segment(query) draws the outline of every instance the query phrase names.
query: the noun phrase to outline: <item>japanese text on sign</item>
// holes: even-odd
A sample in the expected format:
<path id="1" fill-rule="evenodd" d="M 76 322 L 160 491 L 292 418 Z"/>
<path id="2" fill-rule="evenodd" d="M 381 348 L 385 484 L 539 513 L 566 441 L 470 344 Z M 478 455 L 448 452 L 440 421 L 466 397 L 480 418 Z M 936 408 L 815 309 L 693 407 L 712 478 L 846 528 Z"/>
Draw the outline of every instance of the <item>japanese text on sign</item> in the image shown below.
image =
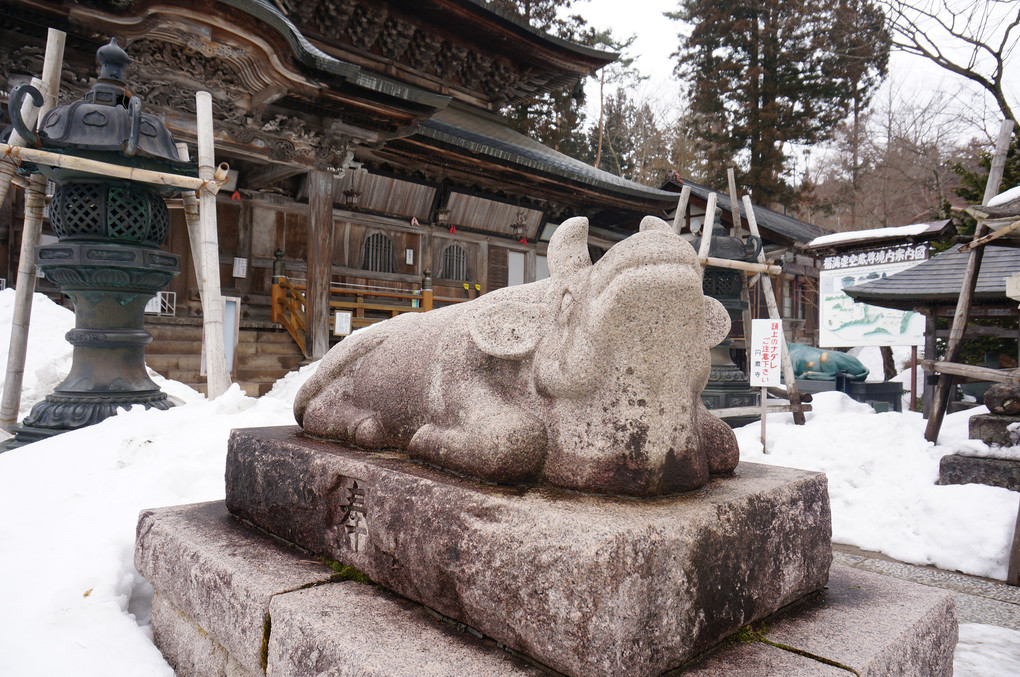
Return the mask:
<path id="1" fill-rule="evenodd" d="M 781 320 L 764 319 L 754 319 L 752 323 L 750 363 L 749 368 L 750 386 L 755 387 L 777 386 L 781 385 L 782 325 Z"/>

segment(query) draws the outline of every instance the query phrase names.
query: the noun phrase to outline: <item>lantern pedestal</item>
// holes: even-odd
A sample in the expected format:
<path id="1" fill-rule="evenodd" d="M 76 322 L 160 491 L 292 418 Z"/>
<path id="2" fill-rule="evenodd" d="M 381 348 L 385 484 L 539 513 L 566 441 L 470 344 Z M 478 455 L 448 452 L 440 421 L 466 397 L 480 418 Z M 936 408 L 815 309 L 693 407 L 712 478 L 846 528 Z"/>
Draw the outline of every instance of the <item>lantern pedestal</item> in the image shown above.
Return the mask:
<path id="1" fill-rule="evenodd" d="M 144 359 L 145 346 L 153 339 L 144 328 L 144 308 L 147 302 L 180 271 L 180 257 L 154 248 L 90 242 L 69 242 L 40 246 L 36 252 L 36 263 L 50 281 L 59 286 L 75 305 L 76 326 L 65 336 L 74 347 L 70 374 L 45 400 L 37 404 L 22 424 L 14 429 L 16 441 L 22 444 L 97 423 L 115 414 L 119 408 L 141 405 L 147 408 L 167 409 L 174 405 L 148 376 Z"/>

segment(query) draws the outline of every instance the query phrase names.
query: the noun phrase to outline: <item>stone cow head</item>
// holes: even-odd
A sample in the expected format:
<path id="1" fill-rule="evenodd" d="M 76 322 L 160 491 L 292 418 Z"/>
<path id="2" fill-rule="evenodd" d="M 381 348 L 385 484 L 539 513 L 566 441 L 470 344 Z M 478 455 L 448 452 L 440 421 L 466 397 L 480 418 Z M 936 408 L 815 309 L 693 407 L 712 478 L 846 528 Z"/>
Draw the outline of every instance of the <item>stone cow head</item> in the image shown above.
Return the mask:
<path id="1" fill-rule="evenodd" d="M 644 496 L 673 493 L 705 485 L 711 473 L 730 473 L 738 462 L 734 433 L 704 408 L 699 395 L 708 381 L 711 348 L 725 338 L 731 323 L 721 304 L 702 293 L 702 268 L 692 247 L 659 218 L 645 217 L 638 232 L 613 247 L 594 265 L 587 252 L 587 219 L 570 218 L 557 229 L 548 248 L 549 279 L 499 290 L 468 302 L 425 313 L 402 315 L 358 332 L 331 349 L 295 400 L 295 418 L 308 434 L 370 448 L 405 448 L 413 458 L 495 483 L 544 483 L 584 491 Z"/>

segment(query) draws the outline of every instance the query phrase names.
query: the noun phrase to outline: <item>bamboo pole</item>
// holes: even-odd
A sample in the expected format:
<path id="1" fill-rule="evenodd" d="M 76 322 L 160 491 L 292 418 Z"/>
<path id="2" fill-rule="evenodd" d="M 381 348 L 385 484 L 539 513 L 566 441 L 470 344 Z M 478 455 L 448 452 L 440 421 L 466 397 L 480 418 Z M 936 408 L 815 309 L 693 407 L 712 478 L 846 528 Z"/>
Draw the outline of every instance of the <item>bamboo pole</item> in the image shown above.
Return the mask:
<path id="1" fill-rule="evenodd" d="M 22 117 L 26 124 L 34 128 L 38 120 L 56 105 L 59 90 L 64 48 L 66 37 L 64 32 L 52 28 L 48 29 L 43 68 L 41 78 L 32 78 L 31 83 L 43 96 L 43 105 L 37 109 L 29 97 L 24 101 L 21 111 Z M 17 167 L 17 163 L 1 162 L 0 167 L 0 205 L 4 202 Z M 13 129 L 8 143 L 12 146 L 24 146 L 25 140 Z"/>
<path id="2" fill-rule="evenodd" d="M 725 259 L 714 257 L 699 257 L 699 261 L 704 265 L 741 270 L 754 273 L 763 273 L 773 276 L 779 275 L 782 271 L 782 267 L 774 264 L 748 262 L 730 259 Z"/>
<path id="3" fill-rule="evenodd" d="M 224 303 L 221 295 L 216 214 L 216 184 L 214 166 L 214 139 L 211 94 L 200 90 L 196 95 L 196 105 L 199 177 L 205 184 L 199 189 L 200 225 L 200 285 L 203 289 L 203 337 L 205 348 L 208 398 L 213 399 L 224 393 L 230 386 L 229 372 L 227 368 L 224 341 Z"/>
<path id="4" fill-rule="evenodd" d="M 686 185 L 682 188 L 680 195 L 672 226 L 674 233 L 680 234 L 689 201 L 689 197 L 691 192 L 690 186 Z"/>
<path id="5" fill-rule="evenodd" d="M 795 424 L 802 425 L 806 422 L 798 388 L 784 333 L 781 338 L 782 342 L 781 363 L 791 406 L 793 407 L 793 416 Z M 763 275 L 761 282 L 771 319 L 781 319 L 772 286 L 771 278 Z M 756 237 L 760 238 L 760 234 L 749 195 L 742 198 L 751 234 Z M 765 263 L 765 253 L 763 248 L 758 255 L 759 263 Z"/>
<path id="6" fill-rule="evenodd" d="M 229 165 L 222 163 L 209 173 L 208 178 L 185 176 L 171 173 L 130 167 L 86 158 L 0 143 L 0 164 L 16 167 L 22 160 L 44 165 L 87 172 L 111 178 L 118 178 L 145 183 L 170 186 L 193 190 L 207 191 L 214 195 L 219 189 L 220 185 L 226 182 Z"/>
<path id="7" fill-rule="evenodd" d="M 15 303 L 12 320 L 11 334 L 3 393 L 0 399 L 0 427 L 9 430 L 16 424 L 20 408 L 33 294 L 35 289 L 35 273 L 34 254 L 41 230 L 47 180 L 42 176 L 37 174 L 32 176 L 26 189 L 25 213 L 17 277 Z M 33 83 L 43 96 L 43 104 L 36 113 L 38 120 L 57 104 L 66 34 L 51 28 L 48 33 L 41 81 L 33 78 Z M 17 165 L 13 163 L 0 162 L 0 204 L 5 199 Z M 12 144 L 25 143 L 15 131 L 11 137 Z"/>

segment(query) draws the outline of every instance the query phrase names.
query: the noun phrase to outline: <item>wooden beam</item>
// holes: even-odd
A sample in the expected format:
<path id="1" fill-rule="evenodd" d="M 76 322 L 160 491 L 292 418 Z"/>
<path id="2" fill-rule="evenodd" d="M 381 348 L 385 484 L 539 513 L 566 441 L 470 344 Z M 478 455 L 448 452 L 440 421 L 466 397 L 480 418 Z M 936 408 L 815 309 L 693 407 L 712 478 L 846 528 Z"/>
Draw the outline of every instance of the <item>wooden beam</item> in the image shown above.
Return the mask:
<path id="1" fill-rule="evenodd" d="M 745 416 L 757 416 L 761 414 L 761 407 L 757 406 L 751 406 L 749 407 L 736 407 L 721 409 L 710 409 L 709 412 L 719 418 Z M 812 408 L 810 404 L 801 404 L 797 406 L 791 405 L 767 405 L 766 410 L 766 414 L 779 413 L 794 413 L 811 411 Z"/>
<path id="2" fill-rule="evenodd" d="M 978 381 L 989 381 L 1014 385 L 1020 385 L 1020 371 L 1014 370 L 1003 370 L 944 361 L 922 360 L 918 363 L 927 371 L 964 377 L 974 379 Z"/>

